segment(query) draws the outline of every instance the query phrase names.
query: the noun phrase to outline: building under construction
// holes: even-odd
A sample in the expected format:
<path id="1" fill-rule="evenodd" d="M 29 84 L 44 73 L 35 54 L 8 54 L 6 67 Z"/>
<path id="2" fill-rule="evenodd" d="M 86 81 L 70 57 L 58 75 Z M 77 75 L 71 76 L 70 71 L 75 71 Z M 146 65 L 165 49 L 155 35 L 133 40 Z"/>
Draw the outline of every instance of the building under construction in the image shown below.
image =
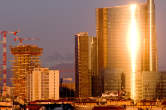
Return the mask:
<path id="1" fill-rule="evenodd" d="M 38 47 L 34 45 L 20 45 L 16 46 L 11 46 L 11 54 L 14 55 L 14 59 L 12 60 L 12 64 L 13 78 L 13 87 L 14 85 L 13 95 L 15 98 L 22 99 L 24 101 L 29 101 L 30 97 L 30 92 L 31 94 L 30 88 L 30 84 L 31 86 L 30 80 L 28 80 L 32 72 L 35 67 L 39 67 L 40 65 L 40 57 L 42 53 L 43 49 Z"/>

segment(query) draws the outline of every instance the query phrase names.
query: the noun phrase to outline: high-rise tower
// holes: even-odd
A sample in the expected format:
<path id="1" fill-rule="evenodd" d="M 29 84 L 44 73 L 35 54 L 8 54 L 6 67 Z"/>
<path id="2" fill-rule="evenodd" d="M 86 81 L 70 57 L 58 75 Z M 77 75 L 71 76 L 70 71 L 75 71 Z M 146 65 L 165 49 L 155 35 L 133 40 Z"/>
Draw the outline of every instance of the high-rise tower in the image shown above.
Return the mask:
<path id="1" fill-rule="evenodd" d="M 87 32 L 81 32 L 75 35 L 75 70 L 76 92 L 76 96 L 79 97 L 86 97 L 95 96 L 99 93 L 98 80 L 99 82 L 98 76 L 96 70 L 97 72 L 96 52 L 96 38 L 91 36 L 89 36 Z"/>
<path id="2" fill-rule="evenodd" d="M 14 57 L 12 69 L 14 74 L 13 77 L 13 87 L 14 85 L 13 96 L 14 96 L 18 98 L 23 100 L 24 101 L 29 101 L 30 99 L 30 81 L 27 79 L 30 79 L 30 75 L 31 75 L 34 68 L 40 66 L 40 57 L 39 57 L 42 53 L 42 51 L 43 49 L 33 45 L 19 45 L 17 46 L 11 47 L 11 52 Z"/>
<path id="3" fill-rule="evenodd" d="M 133 99 L 142 99 L 142 94 L 143 88 L 142 80 L 147 80 L 142 78 L 143 74 L 146 74 L 146 72 L 153 72 L 154 76 L 155 76 L 158 67 L 157 64 L 157 53 L 156 40 L 155 17 L 155 11 L 154 0 L 149 0 L 145 3 L 133 4 L 121 6 L 117 6 L 108 8 L 100 8 L 96 9 L 96 23 L 97 43 L 98 69 L 98 73 L 103 79 L 103 86 L 102 90 L 107 91 L 117 91 L 121 90 L 122 79 L 121 78 L 122 74 L 124 74 L 126 79 L 124 86 L 128 96 Z"/>
<path id="4" fill-rule="evenodd" d="M 147 0 L 147 7 L 148 13 L 148 17 L 147 21 L 148 19 L 148 23 L 149 29 L 148 27 L 149 31 L 148 30 L 149 37 L 149 41 L 150 43 L 149 42 L 150 49 L 149 47 L 150 51 L 150 57 L 149 55 L 150 61 L 150 71 L 157 71 L 158 69 L 158 64 L 157 66 L 158 61 L 157 56 L 157 51 L 156 36 L 156 32 L 155 17 L 155 5 L 154 0 Z"/>

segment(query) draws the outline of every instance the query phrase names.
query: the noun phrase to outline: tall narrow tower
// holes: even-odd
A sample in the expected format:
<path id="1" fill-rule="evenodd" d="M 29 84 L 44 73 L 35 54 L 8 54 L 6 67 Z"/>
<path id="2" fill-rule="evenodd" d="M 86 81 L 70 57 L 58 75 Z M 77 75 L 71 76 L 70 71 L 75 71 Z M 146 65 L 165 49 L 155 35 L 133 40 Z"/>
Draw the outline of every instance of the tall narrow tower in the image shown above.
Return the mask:
<path id="1" fill-rule="evenodd" d="M 76 92 L 76 96 L 79 97 L 83 97 L 98 96 L 99 92 L 99 77 L 97 73 L 97 63 L 96 58 L 97 60 L 96 43 L 96 39 L 95 37 L 89 36 L 87 32 L 81 32 L 75 35 L 75 70 Z"/>
<path id="2" fill-rule="evenodd" d="M 30 99 L 30 81 L 27 79 L 29 79 L 33 69 L 40 66 L 40 57 L 39 57 L 42 53 L 42 51 L 43 49 L 33 45 L 17 45 L 19 46 L 11 47 L 11 52 L 14 56 L 13 64 L 12 69 L 14 74 L 13 83 L 14 88 L 13 95 L 16 97 L 25 101 L 29 101 Z"/>
<path id="3" fill-rule="evenodd" d="M 156 32 L 155 17 L 155 5 L 154 0 L 147 0 L 147 5 L 148 19 L 147 18 L 148 22 L 149 30 L 148 32 L 149 36 L 148 34 L 149 40 L 149 65 L 150 67 L 149 66 L 150 71 L 155 71 L 155 73 L 158 69 L 157 58 L 157 51 L 156 36 Z"/>

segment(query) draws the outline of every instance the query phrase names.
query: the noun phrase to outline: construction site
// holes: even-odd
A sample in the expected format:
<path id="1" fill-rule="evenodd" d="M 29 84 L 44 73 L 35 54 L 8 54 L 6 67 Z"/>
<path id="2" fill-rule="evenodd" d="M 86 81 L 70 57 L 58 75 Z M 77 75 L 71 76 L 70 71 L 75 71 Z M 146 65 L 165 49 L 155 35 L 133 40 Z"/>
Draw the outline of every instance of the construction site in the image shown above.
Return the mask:
<path id="1" fill-rule="evenodd" d="M 24 101 L 28 101 L 30 99 L 30 95 L 31 91 L 29 91 L 30 89 L 31 81 L 27 79 L 30 79 L 30 76 L 32 72 L 35 67 L 40 67 L 40 57 L 42 53 L 43 49 L 38 47 L 34 45 L 19 45 L 17 46 L 12 46 L 10 47 L 11 51 L 11 53 L 14 57 L 12 61 L 12 66 L 13 76 L 13 96 L 16 98 L 22 99 Z"/>

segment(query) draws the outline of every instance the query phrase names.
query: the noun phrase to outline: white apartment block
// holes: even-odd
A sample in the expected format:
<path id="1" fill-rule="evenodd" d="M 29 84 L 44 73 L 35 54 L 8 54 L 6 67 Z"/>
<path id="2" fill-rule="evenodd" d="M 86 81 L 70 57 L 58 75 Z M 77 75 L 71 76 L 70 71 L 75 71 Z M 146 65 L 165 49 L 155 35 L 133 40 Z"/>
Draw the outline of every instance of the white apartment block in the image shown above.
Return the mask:
<path id="1" fill-rule="evenodd" d="M 47 68 L 35 68 L 31 75 L 30 74 L 30 79 L 29 79 L 31 83 L 30 90 L 30 101 L 41 100 L 46 100 L 50 99 L 57 100 L 59 99 L 59 70 L 50 70 Z"/>

